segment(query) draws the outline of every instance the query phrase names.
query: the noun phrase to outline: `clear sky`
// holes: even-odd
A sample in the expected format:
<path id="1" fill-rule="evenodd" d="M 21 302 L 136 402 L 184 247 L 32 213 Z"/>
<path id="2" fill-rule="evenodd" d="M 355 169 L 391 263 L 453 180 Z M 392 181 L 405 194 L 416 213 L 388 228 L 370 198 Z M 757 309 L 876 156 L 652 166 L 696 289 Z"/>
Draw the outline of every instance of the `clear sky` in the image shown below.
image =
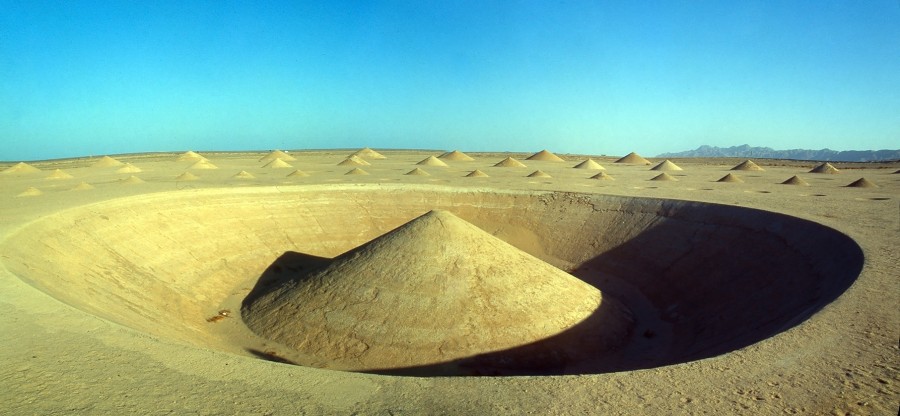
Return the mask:
<path id="1" fill-rule="evenodd" d="M 896 0 L 838 1 L 401 1 L 244 2 L 224 1 L 0 1 L 0 160 L 25 160 L 148 151 L 344 148 L 356 147 L 531 151 L 547 148 L 555 152 L 621 155 L 633 150 L 646 155 L 691 149 L 703 144 L 850 150 L 900 148 L 900 3 Z"/>

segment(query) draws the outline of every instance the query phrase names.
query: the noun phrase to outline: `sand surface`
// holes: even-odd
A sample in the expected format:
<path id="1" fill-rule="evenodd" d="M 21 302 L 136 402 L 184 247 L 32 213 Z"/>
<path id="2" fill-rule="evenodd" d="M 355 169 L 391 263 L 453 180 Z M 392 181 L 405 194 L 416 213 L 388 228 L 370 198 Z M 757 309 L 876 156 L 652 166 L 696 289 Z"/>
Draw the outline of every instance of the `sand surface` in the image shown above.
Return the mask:
<path id="1" fill-rule="evenodd" d="M 675 181 L 653 181 L 660 159 L 628 164 L 611 157 L 556 154 L 564 161 L 527 159 L 532 154 L 466 153 L 475 160 L 431 159 L 445 152 L 376 150 L 357 153 L 366 175 L 346 174 L 361 164 L 344 162 L 356 150 L 289 152 L 112 155 L 121 163 L 99 158 L 0 163 L 0 304 L 2 404 L 9 414 L 294 414 L 553 413 L 648 414 L 896 414 L 900 397 L 900 276 L 900 164 L 834 164 L 837 173 L 809 173 L 819 163 L 755 159 L 762 171 L 732 170 L 742 159 L 672 159 L 682 170 L 666 171 Z M 529 255 L 576 276 L 626 305 L 636 320 L 620 351 L 566 368 L 563 376 L 465 377 L 417 377 L 347 372 L 289 364 L 291 350 L 251 332 L 241 320 L 241 305 L 263 276 L 293 251 L 325 261 L 352 250 L 433 209 L 446 210 Z M 590 179 L 598 170 L 573 168 L 591 157 L 613 180 Z M 533 343 L 559 342 L 580 326 Z M 526 167 L 494 166 L 510 156 Z M 604 313 L 593 313 L 584 323 L 603 323 Z M 872 186 L 846 187 L 864 176 Z M 809 185 L 781 184 L 796 175 Z M 729 173 L 743 182 L 716 182 Z M 419 167 L 429 175 L 405 175 Z M 467 177 L 476 168 L 488 177 Z M 496 357 L 504 351 L 490 350 L 484 356 Z M 537 170 L 548 176 L 528 177 Z"/>

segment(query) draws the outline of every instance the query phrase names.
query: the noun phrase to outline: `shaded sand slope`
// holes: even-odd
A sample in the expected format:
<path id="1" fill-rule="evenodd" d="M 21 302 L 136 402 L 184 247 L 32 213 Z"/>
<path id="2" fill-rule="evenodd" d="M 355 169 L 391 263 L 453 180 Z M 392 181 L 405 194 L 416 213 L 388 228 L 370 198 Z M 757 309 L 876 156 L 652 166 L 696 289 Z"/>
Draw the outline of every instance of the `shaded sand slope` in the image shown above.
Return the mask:
<path id="1" fill-rule="evenodd" d="M 271 187 L 162 193 L 128 197 L 62 211 L 29 224 L 3 243 L 4 265 L 18 277 L 70 305 L 140 331 L 184 343 L 243 354 L 258 342 L 223 333 L 205 320 L 233 298 L 242 299 L 274 261 L 290 250 L 328 258 L 352 249 L 431 209 L 450 209 L 461 218 L 540 259 L 580 277 L 635 312 L 636 328 L 618 354 L 599 354 L 591 365 L 563 370 L 568 373 L 600 372 L 675 363 L 720 354 L 765 339 L 802 321 L 834 299 L 855 280 L 863 264 L 862 252 L 850 238 L 822 225 L 775 213 L 705 203 L 554 192 L 452 190 L 425 186 L 389 186 L 330 185 L 301 187 Z M 367 213 L 360 216 L 360 203 L 367 207 Z"/>

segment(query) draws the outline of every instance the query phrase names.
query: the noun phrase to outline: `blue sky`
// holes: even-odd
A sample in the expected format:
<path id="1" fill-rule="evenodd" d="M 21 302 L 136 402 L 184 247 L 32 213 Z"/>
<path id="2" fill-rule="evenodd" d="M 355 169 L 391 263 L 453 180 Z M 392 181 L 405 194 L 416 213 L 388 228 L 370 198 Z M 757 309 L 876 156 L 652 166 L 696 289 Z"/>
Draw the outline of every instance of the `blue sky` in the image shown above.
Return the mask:
<path id="1" fill-rule="evenodd" d="M 900 148 L 900 4 L 895 0 L 852 2 L 810 1 L 536 2 L 448 1 L 365 2 L 99 1 L 0 1 L 0 160 L 25 160 L 149 151 L 345 148 L 355 147 L 530 151 L 548 148 L 556 152 L 621 155 L 633 150 L 646 155 L 690 149 L 705 144 L 724 146 L 747 144 L 777 148 L 867 149 Z"/>

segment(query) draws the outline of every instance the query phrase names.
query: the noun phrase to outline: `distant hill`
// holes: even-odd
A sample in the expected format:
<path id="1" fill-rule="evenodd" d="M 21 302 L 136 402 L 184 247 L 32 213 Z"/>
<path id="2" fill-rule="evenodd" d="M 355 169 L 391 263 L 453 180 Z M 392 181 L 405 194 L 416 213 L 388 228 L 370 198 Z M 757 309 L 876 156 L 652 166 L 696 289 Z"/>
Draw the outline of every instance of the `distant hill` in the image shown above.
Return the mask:
<path id="1" fill-rule="evenodd" d="M 862 162 L 896 160 L 900 160 L 900 150 L 888 150 L 838 151 L 827 149 L 816 150 L 802 149 L 777 150 L 767 147 L 753 147 L 744 145 L 725 148 L 703 145 L 693 150 L 670 153 L 664 153 L 656 156 L 662 158 L 697 157 L 735 157 L 758 158 L 828 161 L 855 162 Z"/>

